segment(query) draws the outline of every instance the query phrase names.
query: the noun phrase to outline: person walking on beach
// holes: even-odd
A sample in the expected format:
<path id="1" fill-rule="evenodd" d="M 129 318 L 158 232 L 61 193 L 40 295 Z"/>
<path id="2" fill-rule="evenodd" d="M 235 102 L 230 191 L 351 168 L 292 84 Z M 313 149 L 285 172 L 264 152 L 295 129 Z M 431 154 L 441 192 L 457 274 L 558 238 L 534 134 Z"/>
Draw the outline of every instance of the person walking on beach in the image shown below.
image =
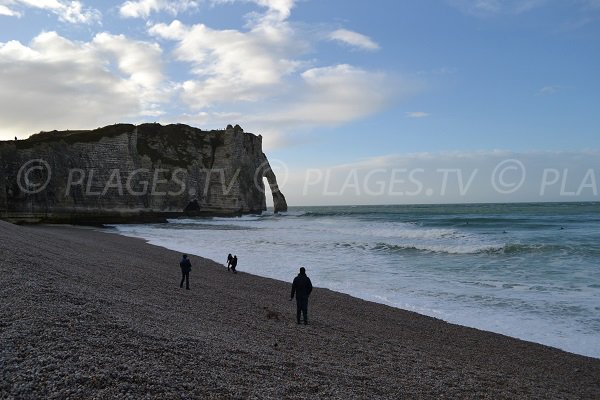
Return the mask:
<path id="1" fill-rule="evenodd" d="M 297 312 L 296 316 L 297 324 L 301 324 L 300 323 L 301 312 L 303 315 L 304 324 L 307 325 L 307 316 L 308 300 L 309 296 L 313 289 L 311 281 L 307 275 L 304 267 L 301 267 L 298 274 L 293 281 L 291 293 L 290 302 L 296 294 Z"/>
<path id="2" fill-rule="evenodd" d="M 237 255 L 235 255 L 232 259 L 230 265 L 231 265 L 231 269 L 233 273 L 237 273 L 236 269 L 237 263 L 238 262 Z"/>
<path id="3" fill-rule="evenodd" d="M 180 288 L 183 288 L 184 281 L 185 279 L 186 285 L 186 289 L 190 291 L 189 282 L 189 274 L 191 270 L 191 263 L 186 254 L 183 254 L 182 259 L 180 262 L 181 271 L 182 273 L 182 277 L 180 285 Z"/>
<path id="4" fill-rule="evenodd" d="M 227 270 L 230 271 L 231 263 L 232 263 L 233 257 L 231 253 L 229 253 L 227 257 Z"/>

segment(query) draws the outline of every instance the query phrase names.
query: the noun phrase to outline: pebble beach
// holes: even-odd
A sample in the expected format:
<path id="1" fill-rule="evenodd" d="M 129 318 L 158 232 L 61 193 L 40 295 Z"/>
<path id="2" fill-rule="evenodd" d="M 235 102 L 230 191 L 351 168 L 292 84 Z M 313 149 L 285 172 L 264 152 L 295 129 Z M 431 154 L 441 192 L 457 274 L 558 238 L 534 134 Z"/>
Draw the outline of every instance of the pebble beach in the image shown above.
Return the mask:
<path id="1" fill-rule="evenodd" d="M 295 324 L 295 302 L 289 300 L 291 282 L 284 282 L 244 273 L 229 274 L 223 264 L 191 255 L 190 290 L 179 289 L 181 254 L 106 230 L 65 226 L 17 226 L 0 221 L 0 399 L 106 399 L 111 398 L 152 399 L 360 399 L 443 398 L 514 399 L 519 398 L 600 399 L 600 360 L 489 332 L 472 329 L 324 289 L 315 281 L 309 305 L 309 326 Z"/>

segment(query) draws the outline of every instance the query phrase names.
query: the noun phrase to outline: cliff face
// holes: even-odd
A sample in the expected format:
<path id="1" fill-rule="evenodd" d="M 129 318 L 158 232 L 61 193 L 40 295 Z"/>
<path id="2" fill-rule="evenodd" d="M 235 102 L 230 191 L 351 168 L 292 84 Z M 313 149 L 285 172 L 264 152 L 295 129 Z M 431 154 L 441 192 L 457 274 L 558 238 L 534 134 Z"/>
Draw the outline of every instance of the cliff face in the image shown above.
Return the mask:
<path id="1" fill-rule="evenodd" d="M 0 218 L 17 222 L 54 222 L 99 223 L 153 221 L 184 215 L 236 215 L 248 213 L 260 213 L 266 209 L 265 190 L 262 177 L 266 177 L 273 195 L 275 212 L 286 211 L 287 205 L 266 157 L 262 151 L 262 137 L 245 132 L 238 126 L 221 130 L 205 131 L 182 124 L 163 126 L 156 124 L 131 125 L 117 124 L 89 131 L 42 132 L 26 140 L 0 142 Z"/>

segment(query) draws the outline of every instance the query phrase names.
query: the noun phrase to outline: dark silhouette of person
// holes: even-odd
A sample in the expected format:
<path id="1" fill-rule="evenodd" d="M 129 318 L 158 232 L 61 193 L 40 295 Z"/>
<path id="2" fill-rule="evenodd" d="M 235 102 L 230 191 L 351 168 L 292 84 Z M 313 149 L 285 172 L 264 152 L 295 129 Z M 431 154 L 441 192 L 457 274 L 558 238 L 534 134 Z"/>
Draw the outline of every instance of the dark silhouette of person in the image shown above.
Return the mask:
<path id="1" fill-rule="evenodd" d="M 229 272 L 233 258 L 232 254 L 230 252 L 227 257 L 227 269 Z"/>
<path id="2" fill-rule="evenodd" d="M 183 254 L 182 259 L 180 262 L 181 271 L 182 273 L 182 277 L 180 285 L 180 288 L 183 288 L 184 281 L 185 279 L 186 285 L 186 289 L 190 291 L 189 282 L 189 274 L 191 270 L 191 263 L 186 254 Z"/>
<path id="3" fill-rule="evenodd" d="M 230 264 L 231 266 L 231 270 L 234 272 L 232 273 L 237 273 L 236 269 L 237 263 L 238 262 L 237 255 L 235 255 L 232 259 Z"/>
<path id="4" fill-rule="evenodd" d="M 311 281 L 307 275 L 304 267 L 301 267 L 298 274 L 293 281 L 291 293 L 290 302 L 296 294 L 297 312 L 296 317 L 298 325 L 300 322 L 301 312 L 303 315 L 304 324 L 307 325 L 307 316 L 308 300 L 309 296 L 313 289 Z"/>

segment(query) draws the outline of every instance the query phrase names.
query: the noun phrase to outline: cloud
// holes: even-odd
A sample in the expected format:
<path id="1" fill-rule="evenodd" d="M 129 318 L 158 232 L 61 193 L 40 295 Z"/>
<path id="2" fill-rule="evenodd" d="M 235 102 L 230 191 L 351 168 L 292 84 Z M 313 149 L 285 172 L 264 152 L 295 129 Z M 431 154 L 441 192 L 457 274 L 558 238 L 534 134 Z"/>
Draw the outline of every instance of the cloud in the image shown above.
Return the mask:
<path id="1" fill-rule="evenodd" d="M 538 92 L 538 95 L 552 95 L 556 93 L 557 93 L 560 88 L 559 86 L 554 86 L 548 85 L 550 86 L 545 86 L 541 88 Z"/>
<path id="2" fill-rule="evenodd" d="M 427 117 L 431 114 L 425 112 L 419 111 L 415 112 L 406 112 L 406 116 L 410 118 L 422 118 Z"/>
<path id="3" fill-rule="evenodd" d="M 182 117 L 188 121 L 204 125 L 221 126 L 233 122 L 241 124 L 246 130 L 262 134 L 264 146 L 266 150 L 307 142 L 306 138 L 301 137 L 300 133 L 318 127 L 326 126 L 330 127 L 337 126 L 375 114 L 389 105 L 401 93 L 389 88 L 399 86 L 406 94 L 413 90 L 409 84 L 400 81 L 392 83 L 392 78 L 382 72 L 375 72 L 344 64 L 313 68 L 300 72 L 300 79 L 279 95 L 275 93 L 259 102 L 250 103 L 243 107 L 238 107 L 239 112 L 215 112 L 202 110 L 195 114 Z M 227 110 L 236 109 L 228 105 Z"/>
<path id="4" fill-rule="evenodd" d="M 521 14 L 542 6 L 548 1 L 546 0 L 448 0 L 448 3 L 462 11 L 463 13 L 475 16 L 482 17 L 490 16 L 500 14 Z"/>
<path id="5" fill-rule="evenodd" d="M 52 31 L 37 35 L 27 46 L 15 41 L 0 43 L 0 88 L 0 123 L 5 137 L 17 135 L 22 137 L 40 130 L 62 129 L 93 128 L 118 121 L 136 119 L 144 115 L 152 115 L 155 111 L 155 103 L 164 102 L 168 99 L 168 88 L 161 87 L 163 79 L 161 71 L 161 49 L 155 44 L 130 40 L 123 36 L 104 33 L 97 34 L 90 42 L 78 42 L 69 40 Z"/>
<path id="6" fill-rule="evenodd" d="M 0 4 L 0 15 L 9 16 L 20 17 L 21 15 L 19 12 L 12 10 L 5 5 Z"/>
<path id="7" fill-rule="evenodd" d="M 337 41 L 366 50 L 372 51 L 377 50 L 380 48 L 378 44 L 371 39 L 369 37 L 359 33 L 344 29 L 339 29 L 335 31 L 330 33 L 329 38 L 331 40 Z"/>
<path id="8" fill-rule="evenodd" d="M 198 109 L 226 103 L 257 101 L 272 95 L 277 88 L 285 85 L 283 78 L 297 70 L 302 63 L 290 57 L 303 51 L 304 45 L 293 37 L 293 32 L 284 24 L 274 24 L 267 26 L 263 22 L 248 32 L 233 30 L 215 30 L 201 24 L 188 27 L 177 20 L 168 25 L 160 24 L 151 27 L 150 33 L 160 38 L 178 41 L 173 54 L 177 60 L 191 64 L 191 72 L 196 78 L 182 82 L 181 88 L 183 101 L 193 108 Z"/>
<path id="9" fill-rule="evenodd" d="M 212 0 L 212 4 L 220 4 L 240 2 L 249 2 L 254 3 L 260 6 L 268 9 L 268 16 L 280 20 L 285 20 L 291 15 L 291 11 L 295 4 L 296 0 Z"/>
<path id="10" fill-rule="evenodd" d="M 154 108 L 155 103 L 159 103 L 166 99 L 167 90 L 163 86 L 164 77 L 162 71 L 162 50 L 157 44 L 132 40 L 122 35 L 114 35 L 106 33 L 99 33 L 94 38 L 92 44 L 99 57 L 105 60 L 114 60 L 119 71 L 127 77 L 123 83 L 133 92 L 137 92 L 142 106 L 142 113 L 145 113 L 147 108 Z"/>
<path id="11" fill-rule="evenodd" d="M 466 15 L 473 16 L 479 18 L 490 18 L 502 16 L 516 16 L 544 8 L 552 9 L 552 7 L 560 6 L 568 8 L 570 12 L 556 14 L 563 21 L 556 24 L 559 32 L 565 32 L 582 29 L 582 28 L 597 22 L 600 18 L 600 0 L 572 0 L 563 2 L 550 0 L 446 0 L 447 4 L 459 10 Z"/>
<path id="12" fill-rule="evenodd" d="M 295 127 L 325 125 L 335 125 L 370 115 L 382 109 L 390 99 L 392 93 L 386 89 L 387 77 L 384 73 L 371 72 L 346 64 L 309 69 L 301 74 L 303 82 L 295 89 L 296 95 L 292 100 L 270 110 L 268 114 L 259 115 L 260 120 L 282 127 L 291 126 Z"/>
<path id="13" fill-rule="evenodd" d="M 317 66 L 317 60 L 306 61 L 301 58 L 313 48 L 310 41 L 319 39 L 304 34 L 286 20 L 295 2 L 288 0 L 247 0 L 265 8 L 262 13 L 254 12 L 247 16 L 247 30 L 217 30 L 203 24 L 187 25 L 177 20 L 167 24 L 156 24 L 149 28 L 150 34 L 162 40 L 174 41 L 173 59 L 188 64 L 192 77 L 178 85 L 180 99 L 193 112 L 178 117 L 190 123 L 218 126 L 232 122 L 241 123 L 247 130 L 269 134 L 264 146 L 277 146 L 288 143 L 295 132 L 321 126 L 335 126 L 374 114 L 386 107 L 398 92 L 406 94 L 416 89 L 407 82 L 396 82 L 383 71 L 371 71 L 347 64 Z M 357 37 L 369 39 L 356 33 L 351 40 L 358 44 Z M 232 0 L 218 0 L 217 3 L 228 3 Z"/>
<path id="14" fill-rule="evenodd" d="M 148 18 L 152 13 L 167 12 L 173 15 L 177 15 L 182 12 L 197 8 L 202 0 L 131 0 L 123 2 L 119 8 L 120 16 L 128 18 Z M 205 0 L 215 5 L 239 2 L 251 2 L 268 9 L 268 16 L 278 20 L 285 20 L 290 16 L 291 10 L 294 6 L 295 0 Z"/>
<path id="15" fill-rule="evenodd" d="M 573 86 L 565 85 L 546 85 L 539 89 L 537 93 L 538 96 L 550 96 L 567 91 L 573 89 Z"/>
<path id="16" fill-rule="evenodd" d="M 85 8 L 80 1 L 60 0 L 5 0 L 0 3 L 0 15 L 4 15 L 21 17 L 23 13 L 16 9 L 30 8 L 34 8 L 46 10 L 58 16 L 59 20 L 70 23 L 81 23 L 88 24 L 99 21 L 101 17 L 100 11 L 90 8 Z"/>
<path id="17" fill-rule="evenodd" d="M 121 4 L 119 10 L 121 17 L 132 18 L 146 18 L 150 16 L 150 14 L 165 11 L 173 15 L 198 7 L 198 1 L 188 0 L 178 0 L 174 1 L 170 0 L 138 0 L 136 1 L 127 1 Z"/>
<path id="18" fill-rule="evenodd" d="M 386 204 L 504 202 L 579 201 L 598 201 L 600 194 L 600 151 L 526 152 L 517 152 L 502 150 L 483 150 L 430 153 L 398 154 L 384 155 L 339 165 L 324 165 L 307 168 L 290 168 L 289 183 L 282 187 L 288 201 L 297 204 Z"/>
<path id="19" fill-rule="evenodd" d="M 250 0 L 255 2 L 259 5 L 266 7 L 270 10 L 279 13 L 282 19 L 286 19 L 291 15 L 291 10 L 294 6 L 296 0 Z"/>
<path id="20" fill-rule="evenodd" d="M 190 64 L 190 71 L 194 78 L 181 83 L 180 87 L 182 100 L 190 107 L 197 110 L 224 104 L 233 104 L 241 102 L 254 102 L 266 99 L 286 88 L 285 78 L 296 72 L 304 63 L 296 58 L 307 52 L 310 47 L 308 43 L 299 37 L 286 20 L 295 2 L 288 0 L 257 0 L 253 2 L 268 9 L 261 13 L 252 13 L 249 17 L 248 31 L 234 30 L 217 30 L 202 24 L 188 26 L 176 20 L 169 24 L 156 24 L 149 29 L 150 34 L 163 39 L 177 41 L 173 54 L 176 60 Z M 217 1 L 223 3 L 229 1 Z"/>
<path id="21" fill-rule="evenodd" d="M 307 141 L 306 131 L 322 126 L 336 126 L 372 115 L 384 109 L 400 95 L 408 95 L 419 89 L 414 84 L 387 73 L 341 63 L 322 64 L 313 56 L 313 45 L 323 37 L 304 32 L 305 27 L 287 21 L 295 3 L 291 0 L 236 0 L 253 4 L 256 10 L 247 14 L 245 27 L 238 29 L 217 29 L 201 24 L 186 24 L 177 20 L 147 26 L 151 41 L 137 41 L 125 36 L 103 32 L 84 42 L 72 41 L 53 32 L 42 33 L 26 45 L 16 41 L 0 43 L 0 126 L 4 126 L 3 135 L 23 136 L 40 130 L 90 128 L 117 122 L 140 122 L 150 118 L 163 123 L 180 122 L 206 127 L 223 127 L 229 123 L 240 123 L 246 130 L 264 134 L 266 148 Z M 146 15 L 156 11 L 157 2 L 130 2 L 121 5 L 140 6 L 145 3 L 149 8 L 129 8 L 131 15 Z M 165 76 L 164 70 L 186 70 L 186 75 Z M 232 0 L 211 0 L 215 4 L 227 3 Z M 163 54 L 162 46 L 170 51 Z"/>

